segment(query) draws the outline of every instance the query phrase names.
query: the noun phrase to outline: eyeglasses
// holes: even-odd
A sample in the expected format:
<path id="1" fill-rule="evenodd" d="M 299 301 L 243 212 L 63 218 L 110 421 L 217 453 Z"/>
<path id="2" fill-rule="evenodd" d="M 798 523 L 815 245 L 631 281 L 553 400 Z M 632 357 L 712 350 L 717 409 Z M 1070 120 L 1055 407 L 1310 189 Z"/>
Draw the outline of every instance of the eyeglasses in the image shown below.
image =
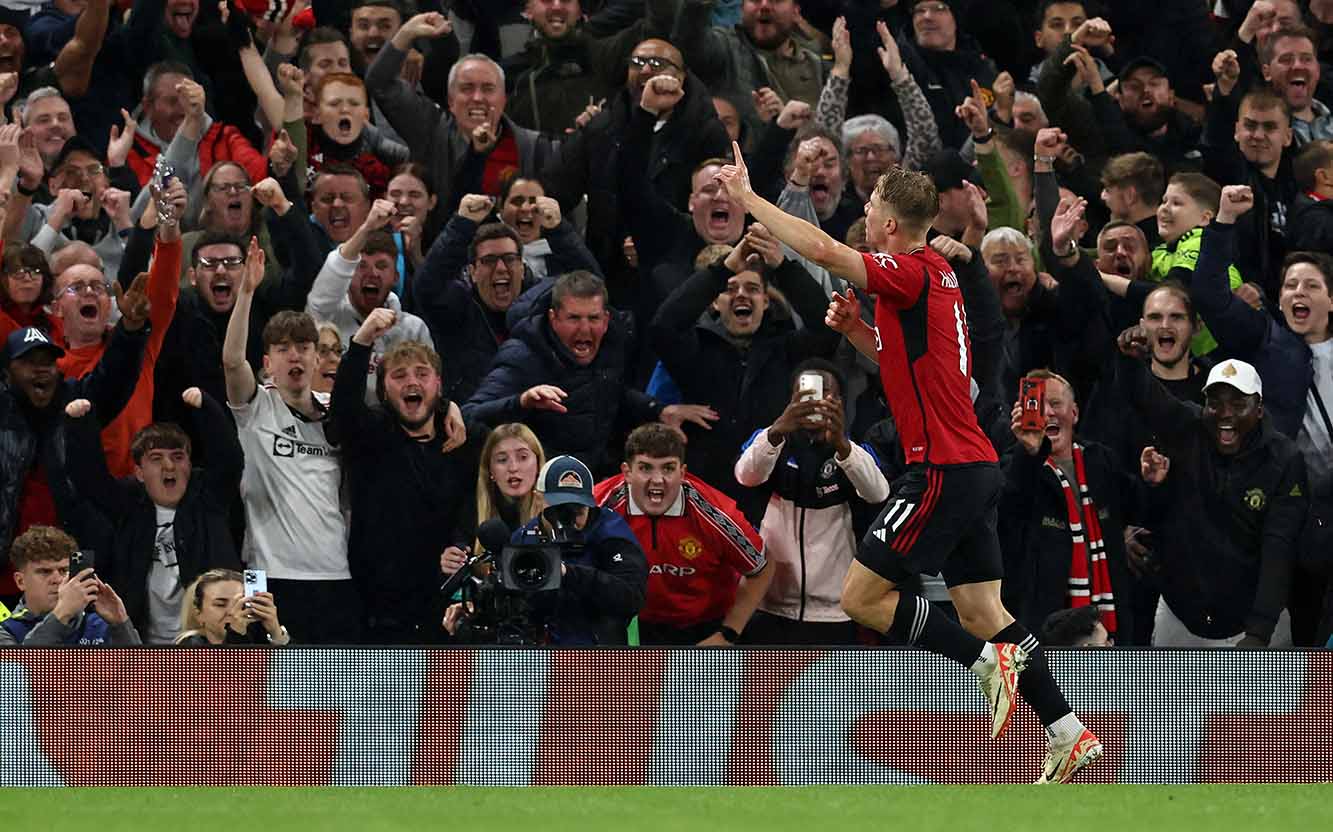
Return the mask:
<path id="1" fill-rule="evenodd" d="M 914 6 L 912 11 L 913 17 L 922 16 L 928 13 L 943 14 L 950 11 L 950 7 L 945 2 L 922 2 Z"/>
<path id="2" fill-rule="evenodd" d="M 522 261 L 522 257 L 518 254 L 514 253 L 498 254 L 482 255 L 477 258 L 477 263 L 488 268 L 492 268 L 502 261 L 507 268 L 512 269 L 516 267 Z"/>
<path id="3" fill-rule="evenodd" d="M 640 69 L 650 69 L 655 71 L 659 71 L 668 68 L 680 70 L 679 66 L 673 62 L 664 58 L 653 56 L 630 56 L 629 63 L 633 66 Z"/>
<path id="4" fill-rule="evenodd" d="M 865 145 L 854 148 L 850 150 L 850 155 L 863 159 L 873 155 L 879 157 L 885 157 L 893 153 L 893 149 L 890 145 L 881 144 L 879 145 Z"/>
<path id="5" fill-rule="evenodd" d="M 344 354 L 344 349 L 341 344 L 333 346 L 323 345 L 317 346 L 317 353 L 320 358 L 340 357 Z"/>
<path id="6" fill-rule="evenodd" d="M 109 290 L 107 283 L 103 281 L 78 281 L 70 284 L 63 289 L 63 293 L 73 296 L 89 293 L 98 296 L 103 296 L 108 294 Z"/>
<path id="7" fill-rule="evenodd" d="M 237 182 L 235 183 L 214 183 L 210 185 L 209 191 L 215 193 L 220 192 L 235 195 L 240 194 L 249 190 L 250 186 L 244 183 Z"/>
<path id="8" fill-rule="evenodd" d="M 44 275 L 39 271 L 29 268 L 22 268 L 8 273 L 6 276 L 14 279 L 31 281 L 35 280 L 39 281 L 43 279 Z"/>
<path id="9" fill-rule="evenodd" d="M 103 165 L 99 164 L 93 164 L 81 167 L 76 165 L 67 164 L 62 166 L 57 173 L 62 176 L 81 175 L 91 179 L 101 175 L 104 171 Z"/>
<path id="10" fill-rule="evenodd" d="M 198 258 L 198 267 L 207 270 L 215 270 L 221 267 L 229 271 L 235 269 L 239 268 L 245 264 L 245 257 L 232 255 L 227 257 L 213 258 L 202 256 Z"/>

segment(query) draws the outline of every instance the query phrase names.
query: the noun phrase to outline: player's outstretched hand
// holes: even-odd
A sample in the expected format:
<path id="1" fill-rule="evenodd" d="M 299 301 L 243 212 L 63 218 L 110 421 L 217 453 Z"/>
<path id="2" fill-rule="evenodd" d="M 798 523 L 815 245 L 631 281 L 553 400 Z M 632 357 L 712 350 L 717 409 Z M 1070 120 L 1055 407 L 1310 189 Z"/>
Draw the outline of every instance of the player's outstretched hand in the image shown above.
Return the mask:
<path id="1" fill-rule="evenodd" d="M 721 167 L 715 177 L 731 199 L 741 203 L 748 195 L 753 193 L 751 186 L 747 167 L 744 161 L 738 142 L 733 141 L 733 151 L 735 163 Z"/>

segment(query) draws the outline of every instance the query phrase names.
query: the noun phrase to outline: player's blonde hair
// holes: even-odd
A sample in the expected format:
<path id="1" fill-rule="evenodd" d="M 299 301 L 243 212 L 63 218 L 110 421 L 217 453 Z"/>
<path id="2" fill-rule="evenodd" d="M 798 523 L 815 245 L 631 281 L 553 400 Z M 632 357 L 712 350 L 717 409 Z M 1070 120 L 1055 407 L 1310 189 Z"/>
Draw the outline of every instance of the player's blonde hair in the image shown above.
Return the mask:
<path id="1" fill-rule="evenodd" d="M 931 226 L 939 211 L 939 199 L 937 189 L 927 174 L 895 167 L 883 174 L 876 184 L 874 195 L 907 232 L 924 235 Z"/>

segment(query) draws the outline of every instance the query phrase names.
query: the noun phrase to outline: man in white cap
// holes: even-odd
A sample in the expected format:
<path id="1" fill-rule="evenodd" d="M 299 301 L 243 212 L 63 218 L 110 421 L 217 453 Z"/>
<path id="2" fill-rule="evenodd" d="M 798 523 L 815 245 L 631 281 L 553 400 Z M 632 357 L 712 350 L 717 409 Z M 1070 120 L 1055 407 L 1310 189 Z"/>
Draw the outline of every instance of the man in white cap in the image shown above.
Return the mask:
<path id="1" fill-rule="evenodd" d="M 1260 646 L 1289 644 L 1289 619 L 1284 613 L 1290 591 L 1291 569 L 1307 507 L 1307 484 L 1304 460 L 1295 442 L 1277 432 L 1264 416 L 1262 382 L 1252 365 L 1231 358 L 1216 365 L 1207 377 L 1203 407 L 1175 399 L 1141 362 L 1148 354 L 1148 339 L 1143 327 L 1132 327 L 1120 335 L 1122 394 L 1158 441 L 1141 452 L 1141 475 L 1154 489 L 1151 495 L 1152 564 L 1162 594 L 1155 619 L 1154 647 Z"/>

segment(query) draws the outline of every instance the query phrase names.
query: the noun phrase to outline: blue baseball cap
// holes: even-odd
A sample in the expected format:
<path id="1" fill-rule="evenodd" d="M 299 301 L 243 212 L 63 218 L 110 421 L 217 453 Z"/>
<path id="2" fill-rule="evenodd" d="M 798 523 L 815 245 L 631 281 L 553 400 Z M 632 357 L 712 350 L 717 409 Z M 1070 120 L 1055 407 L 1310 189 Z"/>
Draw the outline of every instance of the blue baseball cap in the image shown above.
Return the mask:
<path id="1" fill-rule="evenodd" d="M 548 460 L 541 470 L 537 479 L 535 490 L 543 495 L 545 506 L 556 506 L 564 504 L 577 504 L 593 508 L 597 507 L 592 491 L 593 477 L 587 466 L 575 457 L 567 455 L 561 455 Z"/>
<path id="2" fill-rule="evenodd" d="M 55 352 L 57 359 L 65 354 L 64 350 L 59 346 L 51 341 L 48 335 L 38 328 L 32 327 L 24 327 L 13 332 L 7 337 L 5 351 L 6 360 L 10 361 L 19 358 L 36 349 L 47 349 Z"/>

